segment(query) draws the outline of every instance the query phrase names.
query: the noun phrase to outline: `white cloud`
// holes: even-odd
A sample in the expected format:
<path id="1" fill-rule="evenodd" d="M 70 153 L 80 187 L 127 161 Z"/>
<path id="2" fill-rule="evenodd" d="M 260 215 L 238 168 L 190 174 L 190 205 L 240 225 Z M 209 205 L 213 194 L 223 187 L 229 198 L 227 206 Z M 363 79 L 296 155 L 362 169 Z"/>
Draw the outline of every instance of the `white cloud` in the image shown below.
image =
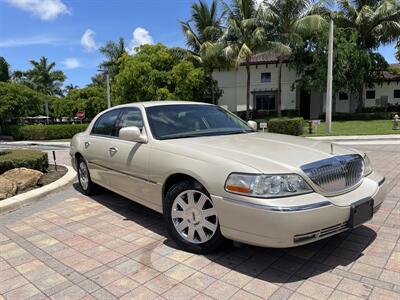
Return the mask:
<path id="1" fill-rule="evenodd" d="M 54 46 L 70 44 L 70 42 L 64 39 L 60 38 L 45 36 L 33 36 L 31 37 L 26 37 L 0 40 L 0 48 L 19 47 L 37 45 L 50 45 Z"/>
<path id="2" fill-rule="evenodd" d="M 15 7 L 25 11 L 29 12 L 43 20 L 52 20 L 56 18 L 62 14 L 69 14 L 70 12 L 69 8 L 65 4 L 59 0 L 6 0 L 9 4 Z"/>
<path id="3" fill-rule="evenodd" d="M 75 69 L 81 67 L 81 64 L 78 59 L 74 58 L 66 58 L 65 60 L 60 63 L 65 66 L 66 69 Z"/>
<path id="4" fill-rule="evenodd" d="M 98 47 L 94 39 L 95 35 L 95 33 L 94 31 L 90 29 L 86 29 L 86 30 L 82 36 L 81 39 L 81 45 L 87 50 L 85 51 L 91 52 L 97 50 Z"/>
<path id="5" fill-rule="evenodd" d="M 130 54 L 134 54 L 136 52 L 135 48 L 141 45 L 148 44 L 152 44 L 154 43 L 153 39 L 148 30 L 145 29 L 141 27 L 137 27 L 133 32 L 133 38 L 130 43 L 128 51 Z"/>

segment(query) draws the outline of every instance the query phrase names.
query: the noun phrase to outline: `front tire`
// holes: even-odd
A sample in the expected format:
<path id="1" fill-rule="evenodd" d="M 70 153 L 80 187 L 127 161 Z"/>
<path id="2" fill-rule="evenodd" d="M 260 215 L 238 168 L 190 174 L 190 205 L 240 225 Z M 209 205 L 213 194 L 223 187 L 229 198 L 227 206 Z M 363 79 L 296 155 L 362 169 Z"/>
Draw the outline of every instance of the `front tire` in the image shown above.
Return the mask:
<path id="1" fill-rule="evenodd" d="M 210 253 L 216 250 L 222 246 L 225 240 L 221 233 L 217 214 L 213 203 L 209 194 L 201 184 L 194 180 L 184 180 L 173 185 L 168 192 L 164 200 L 163 207 L 164 216 L 170 235 L 180 248 L 187 251 L 200 254 Z"/>
<path id="2" fill-rule="evenodd" d="M 94 194 L 97 189 L 97 184 L 93 183 L 91 179 L 89 170 L 85 160 L 81 156 L 78 160 L 77 167 L 78 181 L 83 194 L 89 196 Z"/>

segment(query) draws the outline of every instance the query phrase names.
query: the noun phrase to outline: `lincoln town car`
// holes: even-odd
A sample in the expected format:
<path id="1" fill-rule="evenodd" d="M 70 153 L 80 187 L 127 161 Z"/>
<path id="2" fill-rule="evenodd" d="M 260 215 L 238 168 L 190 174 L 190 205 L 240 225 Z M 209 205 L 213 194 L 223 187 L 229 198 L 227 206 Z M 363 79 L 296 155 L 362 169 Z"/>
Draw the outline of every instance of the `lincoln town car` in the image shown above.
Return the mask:
<path id="1" fill-rule="evenodd" d="M 257 124 L 253 121 L 245 122 L 232 113 L 216 105 L 179 101 L 153 101 L 115 106 L 97 115 L 85 131 L 74 136 L 71 143 L 70 153 L 73 165 L 76 169 L 81 190 L 86 195 L 91 195 L 101 186 L 163 214 L 170 237 L 183 249 L 196 253 L 205 253 L 216 250 L 229 240 L 267 247 L 293 247 L 316 241 L 357 227 L 370 220 L 381 205 L 385 195 L 385 179 L 374 170 L 367 155 L 361 152 L 325 142 L 299 137 L 271 133 L 257 132 Z"/>

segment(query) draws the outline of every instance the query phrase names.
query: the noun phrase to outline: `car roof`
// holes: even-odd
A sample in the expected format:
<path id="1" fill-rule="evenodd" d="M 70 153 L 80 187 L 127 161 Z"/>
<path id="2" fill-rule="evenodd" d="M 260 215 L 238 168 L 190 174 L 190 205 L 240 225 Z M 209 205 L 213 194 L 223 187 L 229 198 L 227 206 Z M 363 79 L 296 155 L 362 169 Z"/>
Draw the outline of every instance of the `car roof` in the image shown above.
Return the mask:
<path id="1" fill-rule="evenodd" d="M 121 105 L 113 107 L 113 108 L 120 107 L 135 107 L 139 106 L 148 107 L 160 106 L 169 105 L 213 105 L 211 104 L 201 102 L 183 101 L 166 101 L 160 100 L 162 101 L 157 101 L 135 102 Z"/>

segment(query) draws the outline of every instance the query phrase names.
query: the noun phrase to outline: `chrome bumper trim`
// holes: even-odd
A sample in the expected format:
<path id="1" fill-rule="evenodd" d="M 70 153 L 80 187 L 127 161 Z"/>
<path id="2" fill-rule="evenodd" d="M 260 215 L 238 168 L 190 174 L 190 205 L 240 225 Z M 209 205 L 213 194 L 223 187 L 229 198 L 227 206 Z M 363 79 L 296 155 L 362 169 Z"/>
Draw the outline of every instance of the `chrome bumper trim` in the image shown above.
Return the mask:
<path id="1" fill-rule="evenodd" d="M 386 180 L 384 176 L 378 183 L 379 186 L 381 186 L 385 181 Z"/>
<path id="2" fill-rule="evenodd" d="M 226 197 L 221 198 L 225 201 L 231 202 L 239 205 L 251 207 L 252 208 L 261 209 L 269 211 L 282 212 L 289 212 L 302 211 L 314 209 L 327 206 L 332 205 L 332 203 L 328 201 L 323 201 L 311 204 L 302 205 L 294 206 L 276 206 L 257 204 L 240 200 L 230 198 Z"/>

